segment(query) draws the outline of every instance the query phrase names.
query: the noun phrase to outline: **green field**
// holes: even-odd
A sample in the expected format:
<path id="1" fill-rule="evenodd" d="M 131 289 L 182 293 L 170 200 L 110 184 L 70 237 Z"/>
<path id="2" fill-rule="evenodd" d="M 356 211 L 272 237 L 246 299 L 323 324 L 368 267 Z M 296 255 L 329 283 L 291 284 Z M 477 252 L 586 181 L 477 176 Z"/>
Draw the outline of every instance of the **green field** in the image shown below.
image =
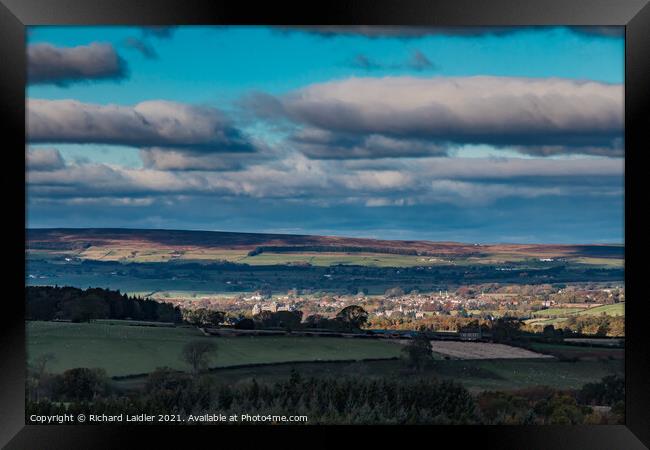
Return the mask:
<path id="1" fill-rule="evenodd" d="M 583 360 L 623 360 L 625 353 L 624 348 L 613 348 L 605 346 L 593 345 L 571 345 L 543 343 L 532 343 L 531 350 L 542 353 L 549 354 L 558 358 L 575 358 Z"/>
<path id="2" fill-rule="evenodd" d="M 205 337 L 198 329 L 182 327 L 169 328 L 161 327 L 147 327 L 94 323 L 27 322 L 27 353 L 30 361 L 42 354 L 53 353 L 56 359 L 49 365 L 49 371 L 58 372 L 77 367 L 93 367 L 104 368 L 110 376 L 124 375 L 151 372 L 157 367 L 165 366 L 186 371 L 186 365 L 180 360 L 181 348 L 189 341 L 197 339 L 210 340 L 218 344 L 217 357 L 212 366 L 220 367 L 256 363 L 273 363 L 289 361 L 356 360 L 367 358 L 387 358 L 401 356 L 401 344 L 386 341 L 324 337 L 293 337 L 289 336 L 269 337 Z"/>
<path id="3" fill-rule="evenodd" d="M 538 326 L 543 326 L 552 325 L 556 328 L 568 319 L 565 317 L 556 317 L 554 318 L 538 318 L 525 320 L 524 323 L 531 325 Z"/>
<path id="4" fill-rule="evenodd" d="M 624 375 L 624 365 L 622 360 L 593 360 L 570 362 L 536 359 L 514 360 L 436 360 L 420 373 L 414 373 L 405 365 L 403 360 L 365 361 L 353 362 L 307 362 L 290 364 L 249 367 L 220 368 L 205 376 L 212 376 L 226 384 L 248 383 L 254 379 L 259 382 L 273 382 L 287 380 L 293 368 L 304 377 L 333 377 L 396 378 L 400 379 L 431 378 L 458 381 L 471 391 L 476 392 L 487 390 L 513 390 L 543 385 L 561 389 L 578 389 L 587 383 L 599 381 L 606 375 Z M 146 380 L 145 376 L 121 380 L 116 383 L 122 389 L 140 389 Z"/>
<path id="5" fill-rule="evenodd" d="M 205 337 L 197 329 L 181 327 L 169 328 L 100 323 L 80 324 L 48 322 L 27 322 L 28 359 L 32 360 L 42 354 L 53 353 L 57 359 L 48 366 L 48 370 L 57 373 L 76 367 L 103 367 L 111 377 L 147 373 L 162 365 L 181 370 L 188 370 L 179 358 L 182 346 L 188 341 L 196 339 L 209 339 L 218 344 L 218 357 L 212 365 L 216 370 L 210 374 L 227 383 L 247 382 L 254 378 L 259 381 L 274 381 L 286 378 L 294 367 L 305 376 L 359 377 L 415 377 L 402 360 L 358 361 L 367 358 L 389 358 L 401 356 L 402 345 L 390 341 L 318 337 Z M 623 350 L 560 345 L 552 346 L 541 344 L 535 350 L 573 357 L 575 361 L 563 361 L 554 359 L 486 360 L 435 360 L 419 377 L 431 377 L 460 381 L 473 391 L 516 389 L 540 385 L 547 385 L 564 389 L 574 389 L 610 374 L 623 374 Z M 121 388 L 136 389 L 144 383 L 146 377 L 137 377 L 116 382 Z M 268 364 L 255 367 L 231 367 L 251 363 Z M 296 364 L 272 364 L 294 360 Z"/>
<path id="6" fill-rule="evenodd" d="M 306 263 L 316 266 L 326 267 L 334 265 L 356 265 L 374 267 L 409 267 L 427 265 L 434 265 L 438 261 L 443 261 L 435 258 L 427 258 L 419 256 L 363 253 L 356 253 L 264 253 L 254 256 L 248 256 L 237 261 L 238 262 L 253 265 L 278 265 L 290 263 Z"/>
<path id="7" fill-rule="evenodd" d="M 566 321 L 568 317 L 575 316 L 598 316 L 604 314 L 610 316 L 625 316 L 625 303 L 618 303 L 616 304 L 605 305 L 597 307 L 584 309 L 576 308 L 551 308 L 538 311 L 532 314 L 537 318 L 526 320 L 525 323 L 540 326 L 552 325 L 557 326 Z"/>
<path id="8" fill-rule="evenodd" d="M 438 256 L 427 256 L 412 254 L 386 253 L 376 252 L 314 251 L 278 252 L 268 251 L 248 257 L 250 248 L 231 249 L 195 246 L 177 247 L 162 244 L 158 246 L 142 242 L 136 243 L 129 241 L 128 244 L 100 244 L 81 249 L 56 250 L 36 249 L 27 250 L 28 259 L 43 261 L 60 261 L 66 257 L 82 260 L 127 263 L 143 263 L 194 262 L 207 263 L 228 261 L 234 263 L 243 263 L 256 266 L 279 265 L 305 263 L 321 267 L 336 265 L 357 265 L 371 267 L 406 267 L 452 265 L 464 266 L 483 265 L 487 266 L 514 265 L 521 268 L 547 268 L 565 264 L 613 269 L 623 268 L 625 260 L 621 257 L 564 257 L 562 261 L 540 261 L 541 256 L 554 256 L 541 253 L 522 251 L 512 253 L 504 251 L 494 253 L 489 251 L 478 256 L 459 253 L 442 254 Z"/>
<path id="9" fill-rule="evenodd" d="M 534 312 L 533 315 L 535 317 L 567 317 L 567 315 L 571 315 L 583 311 L 583 309 L 579 308 L 550 308 Z"/>
<path id="10" fill-rule="evenodd" d="M 593 308 L 583 310 L 577 313 L 577 315 L 588 316 L 595 316 L 603 314 L 603 313 L 610 316 L 625 316 L 625 303 L 618 303 L 616 304 L 605 305 Z"/>

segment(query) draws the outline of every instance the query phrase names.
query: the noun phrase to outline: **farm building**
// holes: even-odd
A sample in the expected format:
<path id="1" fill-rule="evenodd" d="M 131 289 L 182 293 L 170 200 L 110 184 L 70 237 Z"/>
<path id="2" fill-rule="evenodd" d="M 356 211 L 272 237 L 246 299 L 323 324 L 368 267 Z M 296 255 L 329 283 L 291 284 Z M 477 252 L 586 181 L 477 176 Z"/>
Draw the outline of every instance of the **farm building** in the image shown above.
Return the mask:
<path id="1" fill-rule="evenodd" d="M 482 331 L 480 327 L 464 327 L 460 329 L 459 334 L 461 340 L 469 341 L 474 340 L 480 340 L 482 337 Z"/>

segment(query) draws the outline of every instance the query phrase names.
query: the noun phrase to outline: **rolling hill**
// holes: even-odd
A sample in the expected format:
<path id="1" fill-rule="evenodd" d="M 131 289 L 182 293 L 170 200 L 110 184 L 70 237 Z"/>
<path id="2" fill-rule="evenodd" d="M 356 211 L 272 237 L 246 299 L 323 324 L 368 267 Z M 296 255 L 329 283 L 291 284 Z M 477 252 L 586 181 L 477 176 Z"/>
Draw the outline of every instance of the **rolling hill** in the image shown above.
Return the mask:
<path id="1" fill-rule="evenodd" d="M 210 259 L 211 255 L 218 259 L 220 255 L 250 257 L 265 253 L 348 253 L 409 255 L 445 258 L 493 258 L 500 260 L 528 258 L 551 259 L 576 258 L 589 259 L 622 259 L 624 255 L 624 245 L 566 245 L 532 244 L 472 244 L 452 242 L 439 242 L 408 240 L 387 240 L 326 236 L 172 230 L 108 229 L 27 229 L 27 249 L 31 251 L 48 251 L 75 254 L 86 259 L 101 259 L 107 256 L 126 258 L 153 251 L 167 253 L 169 258 L 196 259 Z"/>

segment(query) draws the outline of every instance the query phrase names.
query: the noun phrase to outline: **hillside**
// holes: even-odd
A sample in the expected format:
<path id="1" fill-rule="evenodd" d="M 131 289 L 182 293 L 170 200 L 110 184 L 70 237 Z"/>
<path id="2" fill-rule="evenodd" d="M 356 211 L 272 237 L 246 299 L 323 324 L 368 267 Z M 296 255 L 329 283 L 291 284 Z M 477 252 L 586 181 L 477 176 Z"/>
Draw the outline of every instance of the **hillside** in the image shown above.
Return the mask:
<path id="1" fill-rule="evenodd" d="M 201 231 L 116 229 L 28 229 L 27 234 L 27 249 L 34 251 L 70 252 L 87 259 L 102 259 L 107 256 L 124 258 L 135 257 L 140 253 L 153 251 L 169 253 L 170 259 L 193 256 L 197 259 L 208 259 L 212 256 L 235 254 L 245 256 L 253 256 L 265 253 L 370 253 L 425 256 L 449 258 L 494 258 L 498 259 L 519 258 L 571 258 L 622 259 L 624 255 L 624 245 L 557 245 L 535 244 L 493 244 L 485 245 L 450 242 L 440 242 L 405 240 L 386 240 L 324 236 L 269 234 Z"/>

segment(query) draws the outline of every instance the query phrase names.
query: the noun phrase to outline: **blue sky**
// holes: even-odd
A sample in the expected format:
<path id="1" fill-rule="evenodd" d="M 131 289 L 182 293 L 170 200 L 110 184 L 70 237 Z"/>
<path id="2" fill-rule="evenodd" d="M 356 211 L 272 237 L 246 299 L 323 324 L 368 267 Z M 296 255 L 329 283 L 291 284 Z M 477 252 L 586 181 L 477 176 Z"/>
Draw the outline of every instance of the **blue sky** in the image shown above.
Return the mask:
<path id="1" fill-rule="evenodd" d="M 31 27 L 28 36 L 28 227 L 113 226 L 302 233 L 481 242 L 623 242 L 623 115 L 624 43 L 622 36 L 564 28 L 531 28 L 502 33 L 439 32 L 434 29 L 420 33 L 370 32 L 353 29 L 324 33 L 314 29 L 253 27 L 180 27 L 157 30 L 128 27 Z"/>

